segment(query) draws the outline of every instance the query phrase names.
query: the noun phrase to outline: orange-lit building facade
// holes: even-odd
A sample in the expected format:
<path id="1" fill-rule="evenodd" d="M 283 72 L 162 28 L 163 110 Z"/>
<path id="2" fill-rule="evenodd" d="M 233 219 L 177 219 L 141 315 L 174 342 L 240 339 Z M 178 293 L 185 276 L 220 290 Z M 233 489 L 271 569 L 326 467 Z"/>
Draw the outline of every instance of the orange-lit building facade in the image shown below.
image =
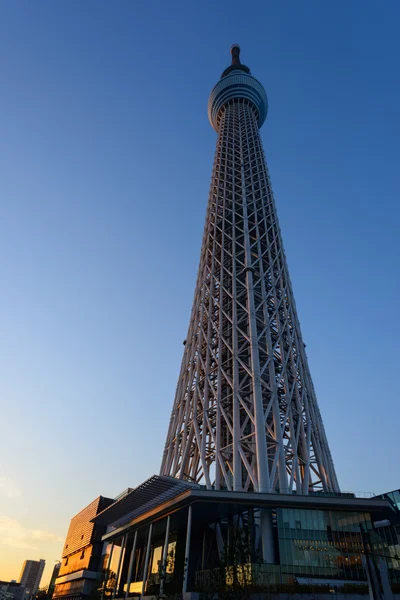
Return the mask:
<path id="1" fill-rule="evenodd" d="M 54 591 L 53 598 L 73 599 L 86 598 L 93 594 L 100 585 L 102 543 L 101 538 L 105 531 L 105 526 L 95 524 L 91 521 L 94 517 L 112 504 L 112 499 L 100 496 L 72 518 L 63 549 L 61 565 Z"/>

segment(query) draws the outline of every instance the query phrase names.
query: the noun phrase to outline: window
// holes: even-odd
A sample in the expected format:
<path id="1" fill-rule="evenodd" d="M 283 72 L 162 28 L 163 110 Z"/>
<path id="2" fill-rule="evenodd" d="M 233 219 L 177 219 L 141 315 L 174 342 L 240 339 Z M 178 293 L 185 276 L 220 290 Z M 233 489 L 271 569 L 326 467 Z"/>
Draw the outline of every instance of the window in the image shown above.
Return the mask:
<path id="1" fill-rule="evenodd" d="M 161 565 L 162 557 L 162 551 L 163 547 L 162 546 L 158 546 L 153 549 L 153 556 L 151 569 L 151 573 L 158 573 Z"/>
<path id="2" fill-rule="evenodd" d="M 65 561 L 65 566 L 69 565 L 68 564 L 68 556 Z"/>
<path id="3" fill-rule="evenodd" d="M 83 550 L 81 554 L 80 559 L 83 559 L 85 555 L 85 551 Z"/>
<path id="4" fill-rule="evenodd" d="M 169 541 L 167 553 L 167 558 L 166 573 L 171 574 L 174 572 L 175 560 L 176 546 L 176 534 L 172 536 L 169 537 L 175 538 L 173 541 Z"/>
<path id="5" fill-rule="evenodd" d="M 84 537 L 84 534 L 81 535 L 81 541 Z"/>

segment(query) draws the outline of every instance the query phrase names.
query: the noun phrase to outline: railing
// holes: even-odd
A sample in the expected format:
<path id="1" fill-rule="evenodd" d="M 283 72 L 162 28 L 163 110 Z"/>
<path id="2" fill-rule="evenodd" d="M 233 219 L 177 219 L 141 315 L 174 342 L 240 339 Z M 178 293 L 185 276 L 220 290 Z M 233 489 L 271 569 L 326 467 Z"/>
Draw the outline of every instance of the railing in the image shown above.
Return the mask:
<path id="1" fill-rule="evenodd" d="M 372 492 L 347 492 L 349 491 L 340 492 L 317 490 L 309 491 L 305 494 L 303 493 L 299 493 L 295 490 L 276 490 L 272 492 L 266 492 L 267 494 L 280 495 L 300 496 L 319 497 L 326 497 L 348 499 L 357 498 L 364 499 L 368 499 L 376 497 L 376 494 Z M 199 488 L 206 491 L 224 492 L 231 491 L 226 487 L 221 487 L 217 491 L 213 486 L 210 490 L 204 485 L 200 485 Z M 237 493 L 243 493 L 242 491 Z"/>
<path id="2" fill-rule="evenodd" d="M 333 582 L 336 578 L 339 585 L 345 585 L 347 577 L 351 582 L 366 584 L 366 577 L 363 569 L 347 569 L 347 576 L 336 569 L 325 567 L 268 565 L 255 563 L 247 563 L 242 565 L 228 566 L 195 572 L 195 588 L 199 590 L 249 587 L 266 588 L 270 589 L 274 587 L 278 588 L 296 580 L 300 580 L 306 577 L 329 577 Z"/>
<path id="3" fill-rule="evenodd" d="M 128 488 L 126 489 L 115 497 L 114 500 L 114 502 L 121 500 L 124 496 L 128 495 L 134 488 Z"/>
<path id="4" fill-rule="evenodd" d="M 282 583 L 282 574 L 280 565 L 272 565 L 253 563 L 247 563 L 240 565 L 228 566 L 195 572 L 195 587 L 200 590 L 230 588 L 242 588 L 254 586 L 260 586 L 264 588 L 271 585 L 278 585 Z"/>

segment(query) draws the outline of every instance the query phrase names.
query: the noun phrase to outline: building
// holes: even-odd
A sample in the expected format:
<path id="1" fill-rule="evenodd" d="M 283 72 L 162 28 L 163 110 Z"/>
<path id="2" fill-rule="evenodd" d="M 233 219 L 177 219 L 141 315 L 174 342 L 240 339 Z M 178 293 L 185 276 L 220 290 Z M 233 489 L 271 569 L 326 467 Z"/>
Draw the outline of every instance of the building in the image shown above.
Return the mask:
<path id="1" fill-rule="evenodd" d="M 13 594 L 7 591 L 7 589 L 0 584 L 0 600 L 13 600 Z"/>
<path id="2" fill-rule="evenodd" d="M 71 520 L 63 550 L 61 563 L 52 598 L 74 599 L 85 598 L 92 594 L 100 586 L 100 559 L 103 545 L 101 538 L 107 529 L 99 524 L 95 525 L 91 520 L 99 513 L 104 510 L 113 503 L 112 499 L 99 496 L 75 516 Z"/>
<path id="3" fill-rule="evenodd" d="M 103 550 L 103 567 L 109 575 L 103 595 L 119 597 L 137 596 L 152 598 L 163 593 L 184 593 L 186 598 L 198 598 L 198 592 L 246 586 L 256 592 L 290 590 L 300 592 L 304 585 L 327 591 L 351 586 L 367 594 L 368 573 L 366 566 L 375 573 L 383 556 L 387 567 L 387 576 L 392 585 L 400 585 L 400 549 L 393 526 L 389 523 L 382 529 L 382 518 L 390 506 L 386 499 L 357 497 L 353 494 L 319 492 L 300 495 L 208 489 L 204 486 L 170 477 L 155 475 L 95 517 L 94 522 L 108 527 L 103 539 L 107 545 Z M 265 552 L 265 538 L 269 544 Z"/>
<path id="4" fill-rule="evenodd" d="M 0 600 L 25 600 L 25 587 L 15 581 L 5 582 L 7 581 L 0 581 Z"/>
<path id="5" fill-rule="evenodd" d="M 48 593 L 47 594 L 48 600 L 51 600 L 52 597 L 54 592 L 56 579 L 58 578 L 60 569 L 61 567 L 61 562 L 57 562 L 54 567 L 53 570 L 48 589 Z"/>
<path id="6" fill-rule="evenodd" d="M 19 581 L 20 585 L 25 587 L 25 592 L 28 597 L 34 597 L 39 587 L 45 565 L 45 559 L 41 559 L 37 561 L 35 560 L 26 560 L 24 563 L 20 574 Z"/>

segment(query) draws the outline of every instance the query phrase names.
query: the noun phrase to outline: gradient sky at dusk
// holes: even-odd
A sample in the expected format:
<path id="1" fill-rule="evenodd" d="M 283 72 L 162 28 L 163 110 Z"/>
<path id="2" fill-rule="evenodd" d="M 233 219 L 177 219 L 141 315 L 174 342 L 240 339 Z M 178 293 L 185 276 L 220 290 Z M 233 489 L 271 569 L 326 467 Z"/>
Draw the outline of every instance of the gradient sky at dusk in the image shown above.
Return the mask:
<path id="1" fill-rule="evenodd" d="M 400 260 L 399 155 L 400 123 L 399 34 L 400 5 L 397 0 L 380 3 L 366 0 L 258 2 L 220 1 L 65 0 L 36 2 L 3 0 L 0 4 L 0 360 L 0 579 L 17 578 L 24 558 L 46 558 L 46 577 L 60 553 L 70 518 L 100 494 L 112 496 L 158 472 L 191 309 L 216 138 L 206 116 L 208 94 L 229 62 L 229 45 L 241 43 L 243 60 L 265 87 L 269 98 L 269 115 L 262 132 L 299 314 L 318 398 L 342 489 L 378 493 L 400 487 L 398 373 Z"/>

